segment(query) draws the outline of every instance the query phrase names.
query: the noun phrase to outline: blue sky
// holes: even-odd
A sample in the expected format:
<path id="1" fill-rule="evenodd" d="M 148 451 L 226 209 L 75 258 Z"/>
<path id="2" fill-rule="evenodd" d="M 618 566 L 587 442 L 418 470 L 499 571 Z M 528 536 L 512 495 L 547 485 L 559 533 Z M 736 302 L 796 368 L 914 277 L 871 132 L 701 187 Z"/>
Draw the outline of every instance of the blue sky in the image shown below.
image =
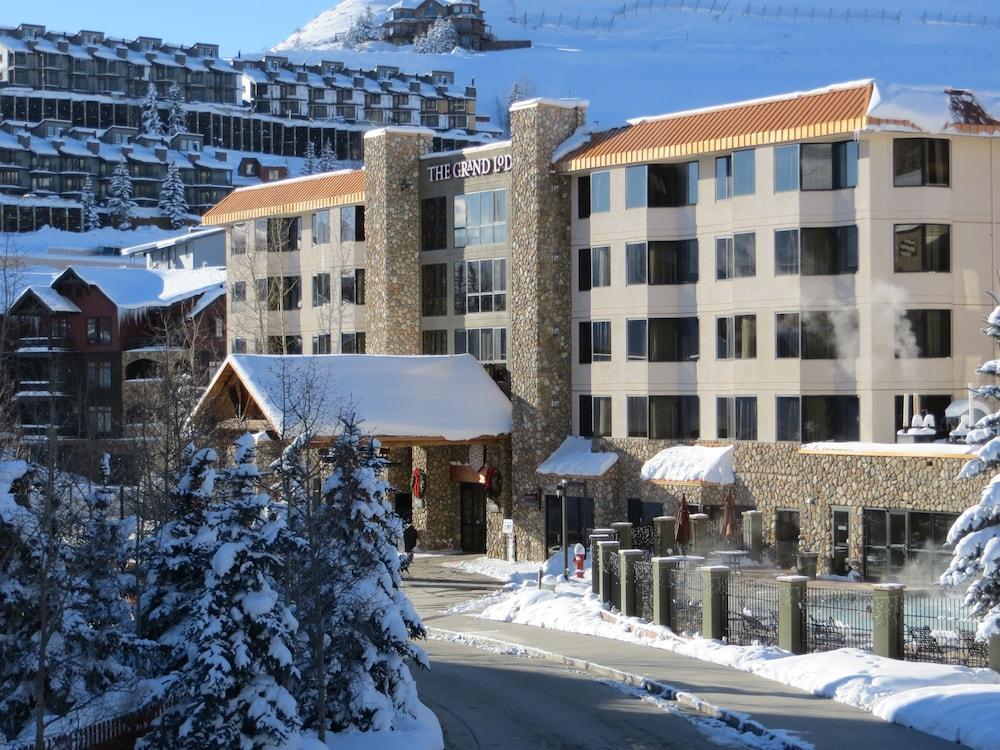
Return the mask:
<path id="1" fill-rule="evenodd" d="M 288 2 L 255 2 L 244 0 L 168 0 L 156 4 L 137 0 L 98 0 L 94 2 L 81 2 L 77 0 L 34 0 L 24 3 L 5 0 L 0 8 L 0 26 L 15 26 L 21 23 L 40 23 L 54 30 L 74 32 L 82 28 L 100 30 L 118 37 L 155 36 L 174 43 L 214 42 L 220 44 L 223 55 L 234 56 L 239 52 L 258 52 L 284 39 L 297 28 L 328 8 L 336 4 L 336 0 L 292 0 Z"/>

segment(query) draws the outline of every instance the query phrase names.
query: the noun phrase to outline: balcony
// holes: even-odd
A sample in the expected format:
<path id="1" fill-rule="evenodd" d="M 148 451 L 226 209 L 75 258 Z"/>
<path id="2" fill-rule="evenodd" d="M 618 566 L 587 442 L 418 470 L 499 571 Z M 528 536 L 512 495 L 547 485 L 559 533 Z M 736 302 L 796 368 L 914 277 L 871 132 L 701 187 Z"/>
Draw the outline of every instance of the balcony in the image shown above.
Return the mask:
<path id="1" fill-rule="evenodd" d="M 69 352 L 73 350 L 73 343 L 71 339 L 67 338 L 41 337 L 20 337 L 19 344 L 15 354 L 43 354 Z"/>

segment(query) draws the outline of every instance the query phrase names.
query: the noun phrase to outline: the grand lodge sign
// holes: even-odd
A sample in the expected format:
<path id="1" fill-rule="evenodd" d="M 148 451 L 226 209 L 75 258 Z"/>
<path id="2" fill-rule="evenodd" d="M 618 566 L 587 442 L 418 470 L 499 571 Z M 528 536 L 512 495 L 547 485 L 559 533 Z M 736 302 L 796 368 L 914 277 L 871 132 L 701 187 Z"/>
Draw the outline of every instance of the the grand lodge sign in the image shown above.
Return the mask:
<path id="1" fill-rule="evenodd" d="M 428 167 L 428 178 L 430 182 L 435 182 L 454 179 L 461 179 L 502 173 L 510 171 L 512 166 L 512 156 L 508 154 L 494 156 Z"/>

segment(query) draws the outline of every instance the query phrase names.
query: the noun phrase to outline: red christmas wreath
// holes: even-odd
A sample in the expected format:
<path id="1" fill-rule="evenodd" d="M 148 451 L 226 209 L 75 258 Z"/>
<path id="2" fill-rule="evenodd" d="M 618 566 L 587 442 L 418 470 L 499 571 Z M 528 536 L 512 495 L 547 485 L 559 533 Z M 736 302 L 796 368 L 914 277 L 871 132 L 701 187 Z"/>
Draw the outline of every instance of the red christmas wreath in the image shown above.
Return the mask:
<path id="1" fill-rule="evenodd" d="M 418 467 L 413 469 L 411 477 L 411 496 L 418 499 L 424 497 L 426 492 L 427 480 L 426 472 L 422 469 Z"/>

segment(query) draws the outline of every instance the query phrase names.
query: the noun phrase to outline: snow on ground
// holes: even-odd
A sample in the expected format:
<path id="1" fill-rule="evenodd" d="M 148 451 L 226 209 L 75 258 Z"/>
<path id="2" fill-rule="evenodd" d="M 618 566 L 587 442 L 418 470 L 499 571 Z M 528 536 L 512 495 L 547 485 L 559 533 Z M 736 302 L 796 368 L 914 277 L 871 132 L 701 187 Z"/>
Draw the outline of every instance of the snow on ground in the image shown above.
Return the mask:
<path id="1" fill-rule="evenodd" d="M 661 649 L 745 671 L 874 713 L 878 716 L 951 741 L 958 741 L 976 750 L 994 750 L 1000 746 L 1000 724 L 978 721 L 969 717 L 995 716 L 1000 710 L 1000 675 L 989 669 L 907 662 L 882 658 L 854 648 L 797 656 L 772 646 L 737 646 L 698 637 L 682 637 L 665 628 L 649 625 L 636 618 L 619 618 L 613 623 L 600 616 L 604 606 L 591 591 L 589 581 L 559 581 L 555 591 L 538 590 L 524 573 L 529 564 L 497 563 L 495 567 L 477 560 L 455 567 L 500 577 L 505 565 L 511 572 L 511 583 L 503 593 L 480 601 L 481 618 L 598 636 Z M 561 559 L 555 555 L 546 563 L 546 569 L 561 570 Z"/>
<path id="2" fill-rule="evenodd" d="M 321 750 L 325 747 L 335 750 L 442 750 L 444 746 L 442 731 L 436 716 L 424 704 L 419 704 L 419 709 L 415 718 L 401 716 L 397 718 L 395 730 L 367 732 L 347 731 L 328 734 L 325 746 L 314 738 L 307 739 L 302 750 Z"/>

